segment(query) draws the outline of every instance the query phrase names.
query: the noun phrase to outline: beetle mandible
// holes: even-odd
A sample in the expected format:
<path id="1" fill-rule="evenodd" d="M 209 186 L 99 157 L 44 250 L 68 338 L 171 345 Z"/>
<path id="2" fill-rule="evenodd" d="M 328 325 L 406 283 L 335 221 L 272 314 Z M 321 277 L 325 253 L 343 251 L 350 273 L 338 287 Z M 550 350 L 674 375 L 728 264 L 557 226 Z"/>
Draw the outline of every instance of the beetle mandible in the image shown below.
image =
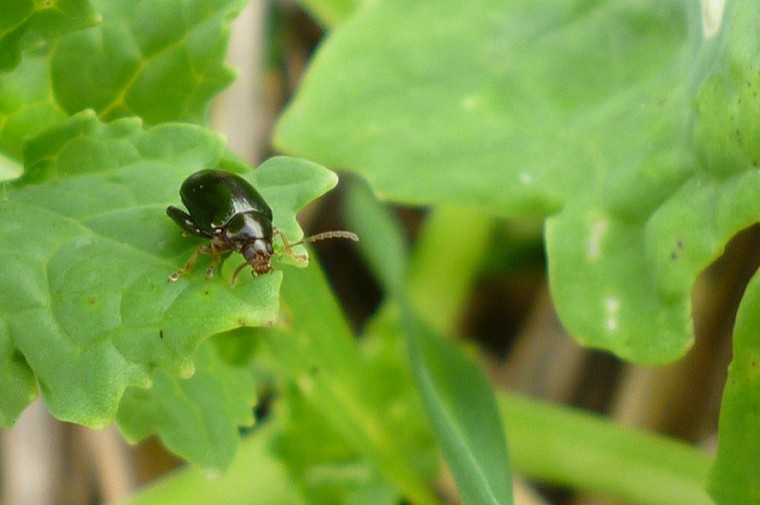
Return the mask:
<path id="1" fill-rule="evenodd" d="M 175 281 L 193 268 L 200 254 L 212 254 L 213 260 L 206 272 L 206 278 L 210 278 L 222 260 L 222 254 L 229 251 L 241 253 L 246 261 L 235 270 L 231 280 L 232 286 L 236 283 L 239 273 L 250 264 L 254 276 L 265 274 L 272 271 L 270 260 L 274 253 L 273 237 L 280 236 L 285 253 L 297 260 L 306 261 L 306 257 L 294 254 L 292 248 L 302 244 L 330 238 L 342 238 L 358 241 L 358 237 L 353 233 L 345 231 L 332 231 L 320 233 L 290 244 L 283 233 L 274 227 L 272 210 L 262 196 L 248 181 L 237 175 L 219 169 L 205 169 L 191 175 L 181 184 L 180 197 L 188 212 L 173 206 L 167 207 L 166 213 L 185 233 L 210 240 L 210 243 L 198 247 L 183 268 L 171 274 L 168 280 Z"/>

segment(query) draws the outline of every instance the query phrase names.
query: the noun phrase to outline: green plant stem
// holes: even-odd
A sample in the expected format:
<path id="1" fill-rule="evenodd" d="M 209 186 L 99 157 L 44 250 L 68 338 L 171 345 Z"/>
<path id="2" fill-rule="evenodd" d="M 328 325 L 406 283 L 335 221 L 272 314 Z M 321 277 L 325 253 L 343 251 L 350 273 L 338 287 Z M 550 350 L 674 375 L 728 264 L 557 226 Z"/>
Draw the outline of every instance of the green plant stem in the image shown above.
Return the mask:
<path id="1" fill-rule="evenodd" d="M 417 505 L 434 504 L 438 502 L 427 482 L 419 474 L 414 465 L 415 455 L 402 446 L 377 413 L 364 398 L 364 392 L 372 388 L 363 386 L 365 378 L 356 342 L 318 266 L 312 265 L 306 269 L 290 269 L 284 277 L 281 291 L 284 317 L 282 329 L 269 332 L 265 341 L 275 358 L 283 375 L 297 384 L 308 401 L 312 402 L 325 416 L 328 422 L 361 454 L 374 464 L 387 480 L 392 482 L 402 495 Z"/>
<path id="2" fill-rule="evenodd" d="M 229 505 L 283 505 L 295 503 L 294 488 L 291 484 L 281 463 L 275 459 L 269 449 L 270 442 L 276 431 L 276 426 L 267 423 L 250 435 L 244 438 L 233 461 L 228 470 L 221 475 L 211 475 L 197 468 L 189 467 L 174 472 L 156 481 L 128 499 L 118 502 L 118 505 L 169 505 L 206 504 L 215 503 Z"/>
<path id="3" fill-rule="evenodd" d="M 407 285 L 410 298 L 417 314 L 434 328 L 444 334 L 453 334 L 460 319 L 476 275 L 488 249 L 488 241 L 492 228 L 493 218 L 479 210 L 449 206 L 440 206 L 433 209 L 427 217 L 414 249 L 408 269 Z"/>
<path id="4" fill-rule="evenodd" d="M 712 505 L 703 486 L 713 458 L 705 452 L 677 441 L 662 436 L 626 428 L 597 416 L 511 394 L 499 393 L 497 399 L 509 441 L 511 461 L 515 470 L 533 478 L 578 489 L 603 493 L 637 504 L 658 505 L 688 504 L 693 505 Z"/>

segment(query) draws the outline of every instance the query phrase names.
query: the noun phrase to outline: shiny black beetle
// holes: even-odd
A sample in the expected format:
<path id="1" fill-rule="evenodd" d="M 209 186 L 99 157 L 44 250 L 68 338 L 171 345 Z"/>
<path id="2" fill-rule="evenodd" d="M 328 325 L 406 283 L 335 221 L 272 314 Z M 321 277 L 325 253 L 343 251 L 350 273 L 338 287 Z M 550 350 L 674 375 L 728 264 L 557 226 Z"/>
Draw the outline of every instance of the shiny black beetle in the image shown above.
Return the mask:
<path id="1" fill-rule="evenodd" d="M 299 260 L 306 261 L 305 257 L 293 254 L 292 247 L 301 244 L 329 238 L 344 238 L 357 241 L 358 237 L 351 232 L 339 231 L 323 232 L 290 245 L 285 236 L 272 225 L 273 215 L 271 209 L 259 192 L 243 178 L 229 172 L 213 169 L 207 169 L 194 173 L 185 180 L 180 189 L 180 196 L 188 212 L 170 205 L 166 210 L 167 215 L 188 234 L 208 239 L 211 243 L 200 246 L 190 258 L 185 267 L 170 275 L 168 280 L 175 281 L 192 269 L 201 253 L 212 254 L 213 260 L 206 273 L 206 277 L 210 278 L 221 261 L 222 254 L 229 251 L 242 253 L 246 261 L 235 270 L 231 282 L 234 286 L 240 272 L 249 264 L 252 268 L 252 276 L 261 275 L 272 271 L 270 260 L 274 252 L 272 241 L 278 234 L 283 242 L 284 252 Z"/>

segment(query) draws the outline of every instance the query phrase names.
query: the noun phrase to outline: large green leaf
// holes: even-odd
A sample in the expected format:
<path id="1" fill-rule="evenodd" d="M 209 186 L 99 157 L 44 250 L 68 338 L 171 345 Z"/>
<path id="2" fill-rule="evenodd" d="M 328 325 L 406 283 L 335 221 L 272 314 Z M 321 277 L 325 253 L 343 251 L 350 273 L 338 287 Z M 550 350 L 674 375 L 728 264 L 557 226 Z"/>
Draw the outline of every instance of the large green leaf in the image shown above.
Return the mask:
<path id="1" fill-rule="evenodd" d="M 18 373 L 4 376 L 16 397 L 28 396 L 28 374 L 20 365 L 24 359 L 33 373 L 50 411 L 58 418 L 98 427 L 111 421 L 126 386 L 149 387 L 154 369 L 189 377 L 193 370 L 191 359 L 196 345 L 210 335 L 242 326 L 270 324 L 277 315 L 280 272 L 242 280 L 232 289 L 227 282 L 238 261 L 226 263 L 217 277 L 206 282 L 198 270 L 172 284 L 166 276 L 184 263 L 199 240 L 183 237 L 179 229 L 163 214 L 167 204 L 180 202 L 176 192 L 184 177 L 199 169 L 218 165 L 225 147 L 218 136 L 200 127 L 172 124 L 143 130 L 138 120 L 124 119 L 103 125 L 92 113 L 84 113 L 34 139 L 26 149 L 26 177 L 10 185 L 0 206 L 2 336 L 16 348 L 3 354 L 7 363 L 15 364 Z M 335 175 L 312 163 L 276 157 L 253 179 L 275 212 L 274 225 L 300 236 L 300 229 L 293 229 L 296 207 L 332 188 L 336 182 Z M 4 419 L 14 419 L 19 410 L 4 413 Z"/>
<path id="2" fill-rule="evenodd" d="M 281 119 L 276 132 L 277 143 L 287 151 L 363 173 L 380 195 L 407 204 L 452 203 L 478 207 L 500 216 L 531 215 L 547 217 L 546 236 L 551 286 L 560 316 L 572 334 L 587 345 L 609 349 L 627 359 L 649 363 L 667 362 L 685 353 L 692 341 L 689 313 L 690 293 L 697 273 L 718 255 L 729 237 L 760 217 L 757 201 L 758 126 L 758 4 L 749 0 L 731 1 L 717 33 L 704 34 L 698 2 L 647 0 L 608 2 L 515 1 L 481 0 L 476 3 L 391 0 L 367 3 L 333 33 L 316 56 L 297 97 Z"/>

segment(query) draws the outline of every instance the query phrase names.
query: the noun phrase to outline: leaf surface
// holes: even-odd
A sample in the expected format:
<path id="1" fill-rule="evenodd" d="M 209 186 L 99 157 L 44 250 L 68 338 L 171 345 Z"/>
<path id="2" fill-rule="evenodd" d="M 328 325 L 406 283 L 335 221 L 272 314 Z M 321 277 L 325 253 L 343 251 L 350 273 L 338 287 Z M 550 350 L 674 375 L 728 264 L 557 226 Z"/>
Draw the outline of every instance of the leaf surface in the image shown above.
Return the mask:
<path id="1" fill-rule="evenodd" d="M 139 116 L 149 125 L 170 121 L 182 121 L 205 124 L 208 104 L 212 97 L 231 82 L 234 74 L 224 63 L 231 20 L 244 3 L 240 0 L 206 0 L 146 2 L 133 0 L 116 1 L 94 0 L 90 9 L 84 0 L 62 0 L 41 3 L 51 8 L 31 7 L 31 0 L 11 0 L 22 9 L 33 9 L 29 23 L 47 13 L 59 12 L 62 22 L 70 15 L 69 29 L 45 30 L 0 76 L 0 178 L 7 179 L 20 175 L 23 143 L 46 128 L 86 109 L 94 109 L 101 119 L 108 121 L 127 116 Z M 0 15 L 0 38 L 3 24 L 13 24 L 20 15 L 4 8 Z M 95 17 L 98 22 L 74 23 L 77 19 Z"/>
<path id="2" fill-rule="evenodd" d="M 717 505 L 750 505 L 760 501 L 760 452 L 760 350 L 760 277 L 757 273 L 748 286 L 737 316 L 733 340 L 734 356 L 730 366 L 722 402 L 719 426 L 718 453 L 716 461 L 711 471 L 708 488 Z"/>
<path id="3" fill-rule="evenodd" d="M 47 39 L 97 23 L 98 17 L 93 10 L 88 0 L 51 0 L 43 2 L 36 2 L 32 0 L 4 0 L 0 15 L 0 72 L 11 68 L 17 64 L 22 50 Z"/>
<path id="4" fill-rule="evenodd" d="M 207 336 L 243 326 L 258 326 L 271 323 L 277 315 L 281 272 L 242 280 L 232 289 L 228 281 L 239 260 L 227 261 L 215 278 L 204 282 L 202 266 L 175 283 L 167 282 L 167 275 L 183 265 L 200 240 L 185 237 L 164 213 L 167 204 L 178 203 L 177 191 L 184 177 L 197 170 L 218 165 L 225 151 L 219 136 L 197 126 L 170 124 L 144 130 L 138 120 L 124 119 L 103 125 L 92 113 L 83 113 L 29 142 L 26 152 L 27 170 L 25 177 L 10 186 L 0 208 L 3 333 L 12 344 L 11 362 L 19 364 L 21 355 L 33 372 L 48 407 L 56 418 L 100 427 L 112 420 L 126 386 L 149 387 L 154 369 L 186 377 L 193 373 L 192 358 L 196 347 Z M 255 177 L 263 179 L 258 186 L 265 198 L 269 198 L 267 178 L 289 181 L 275 187 L 270 203 L 278 211 L 273 224 L 293 227 L 294 203 L 317 197 L 335 185 L 335 175 L 314 164 L 279 157 Z M 9 379 L 11 384 L 22 384 L 20 372 Z M 267 171 L 278 171 L 283 164 L 282 174 L 267 176 Z M 19 412 L 6 412 L 11 419 Z M 17 396 L 26 390 L 17 387 Z"/>
<path id="5" fill-rule="evenodd" d="M 239 427 L 253 425 L 253 406 L 255 402 L 255 385 L 250 372 L 243 368 L 228 365 L 217 356 L 216 351 L 207 339 L 194 355 L 195 372 L 192 377 L 185 379 L 170 375 L 158 370 L 153 373 L 153 385 L 150 389 L 128 388 L 120 404 L 117 416 L 117 423 L 122 434 L 132 443 L 156 433 L 172 452 L 202 468 L 220 471 L 225 470 L 231 463 L 236 452 L 240 438 Z"/>
<path id="6" fill-rule="evenodd" d="M 537 216 L 547 218 L 545 231 L 551 288 L 561 319 L 573 335 L 585 345 L 607 349 L 627 359 L 645 363 L 663 363 L 681 356 L 691 346 L 690 293 L 697 274 L 719 255 L 728 238 L 760 217 L 757 197 L 760 142 L 756 117 L 760 111 L 758 61 L 757 3 L 745 0 L 730 3 L 716 32 L 705 33 L 698 3 L 681 1 L 628 0 L 620 2 L 542 2 L 482 0 L 477 6 L 452 0 L 434 2 L 392 0 L 365 4 L 332 34 L 316 56 L 299 93 L 276 127 L 276 143 L 290 152 L 362 173 L 381 196 L 405 204 L 452 204 L 477 207 L 498 216 Z"/>
<path id="7" fill-rule="evenodd" d="M 357 188 L 349 196 L 347 205 L 353 226 L 363 236 L 360 244 L 376 274 L 399 306 L 401 326 L 400 330 L 404 334 L 415 380 L 425 406 L 427 415 L 464 504 L 513 504 L 510 467 L 507 447 L 492 388 L 480 369 L 456 347 L 416 314 L 403 288 L 407 260 L 400 224 L 367 190 Z"/>

